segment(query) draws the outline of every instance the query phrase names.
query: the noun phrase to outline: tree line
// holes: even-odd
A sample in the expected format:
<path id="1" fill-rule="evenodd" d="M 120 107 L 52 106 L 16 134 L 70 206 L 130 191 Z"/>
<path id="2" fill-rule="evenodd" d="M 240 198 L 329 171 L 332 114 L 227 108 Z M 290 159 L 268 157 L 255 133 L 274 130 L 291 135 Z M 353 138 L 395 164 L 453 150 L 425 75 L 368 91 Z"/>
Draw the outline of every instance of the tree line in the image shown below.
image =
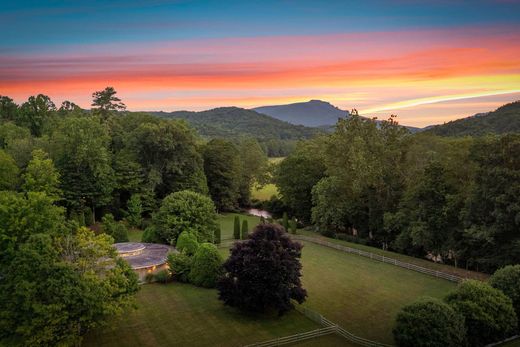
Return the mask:
<path id="1" fill-rule="evenodd" d="M 350 241 L 364 243 L 420 257 L 427 256 L 434 260 L 472 269 L 491 272 L 505 265 L 520 262 L 520 171 L 520 134 L 491 135 L 480 137 L 445 138 L 429 133 L 411 134 L 397 123 L 394 116 L 378 125 L 374 120 L 354 116 L 339 120 L 332 134 L 301 142 L 294 151 L 279 165 L 274 176 L 284 206 L 304 224 L 314 226 L 320 233 Z"/>
<path id="2" fill-rule="evenodd" d="M 168 120 L 142 113 L 130 113 L 110 86 L 104 90 L 93 93 L 92 110 L 84 110 L 72 102 L 64 101 L 58 109 L 50 98 L 44 95 L 33 96 L 19 106 L 6 96 L 0 96 L 0 164 L 2 168 L 2 189 L 21 190 L 19 174 L 25 172 L 36 150 L 41 151 L 36 155 L 48 157 L 56 167 L 61 195 L 58 203 L 65 207 L 69 216 L 93 215 L 93 220 L 99 220 L 101 214 L 111 213 L 118 219 L 124 217 L 130 199 L 139 200 L 145 216 L 149 216 L 163 198 L 175 191 L 188 190 L 211 195 L 219 211 L 237 209 L 239 205 L 249 205 L 251 186 L 256 182 L 261 181 L 267 166 L 267 157 L 256 139 L 244 137 L 233 140 L 216 139 L 206 142 L 183 120 Z"/>
<path id="3" fill-rule="evenodd" d="M 146 228 L 143 238 L 150 241 L 175 244 L 182 231 L 202 244 L 194 259 L 190 279 L 197 284 L 206 285 L 207 263 L 215 258 L 216 248 L 212 244 L 220 239 L 216 211 L 234 210 L 249 203 L 251 186 L 262 179 L 268 159 L 255 139 L 243 138 L 232 141 L 221 140 L 203 141 L 185 121 L 161 119 L 147 114 L 128 112 L 112 87 L 93 93 L 92 109 L 86 110 L 67 100 L 58 108 L 46 95 L 32 96 L 19 106 L 8 97 L 0 95 L 0 313 L 0 345 L 77 345 L 91 328 L 101 326 L 134 305 L 133 297 L 139 287 L 136 275 L 126 262 L 117 256 L 113 243 L 128 240 L 126 225 Z"/>

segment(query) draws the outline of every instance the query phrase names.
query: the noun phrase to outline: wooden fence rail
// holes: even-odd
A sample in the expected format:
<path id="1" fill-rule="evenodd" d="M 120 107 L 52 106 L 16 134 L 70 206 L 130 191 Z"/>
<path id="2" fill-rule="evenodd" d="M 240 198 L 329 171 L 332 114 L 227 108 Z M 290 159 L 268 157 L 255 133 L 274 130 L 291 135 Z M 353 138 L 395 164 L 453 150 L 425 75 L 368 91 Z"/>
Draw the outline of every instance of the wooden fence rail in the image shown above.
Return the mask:
<path id="1" fill-rule="evenodd" d="M 460 282 L 464 278 L 437 270 L 433 270 L 412 264 L 400 261 L 394 258 L 382 256 L 380 255 L 345 246 L 320 239 L 301 235 L 291 235 L 292 238 L 299 240 L 310 242 L 339 250 L 348 253 L 355 254 L 372 259 L 397 266 L 418 272 L 445 279 L 454 282 Z"/>
<path id="2" fill-rule="evenodd" d="M 294 343 L 331 334 L 334 333 L 360 346 L 369 347 L 393 347 L 389 345 L 362 338 L 355 335 L 327 319 L 317 312 L 314 311 L 307 308 L 296 305 L 296 309 L 310 319 L 323 326 L 323 328 L 317 329 L 311 331 L 278 338 L 245 346 L 248 347 L 271 347 Z"/>

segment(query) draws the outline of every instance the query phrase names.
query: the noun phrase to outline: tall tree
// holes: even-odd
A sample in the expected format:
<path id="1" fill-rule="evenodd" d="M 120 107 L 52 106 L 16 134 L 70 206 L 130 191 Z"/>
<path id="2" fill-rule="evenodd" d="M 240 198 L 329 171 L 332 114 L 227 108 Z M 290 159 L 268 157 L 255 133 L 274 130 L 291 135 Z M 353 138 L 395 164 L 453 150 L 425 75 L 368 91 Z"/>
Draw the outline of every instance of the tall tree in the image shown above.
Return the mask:
<path id="1" fill-rule="evenodd" d="M 12 101 L 14 100 L 8 97 L 9 96 L 4 96 L 0 95 L 0 121 L 15 121 L 17 116 L 18 105 L 17 104 Z"/>
<path id="2" fill-rule="evenodd" d="M 149 182 L 153 182 L 153 189 L 158 198 L 162 199 L 170 193 L 182 190 L 190 190 L 204 194 L 208 192 L 202 157 L 200 153 L 196 135 L 192 129 L 188 127 L 186 123 L 179 121 L 170 121 L 155 119 L 150 120 L 145 118 L 145 122 L 136 124 L 135 128 L 130 130 L 128 134 L 128 149 L 134 153 L 138 162 L 144 170 Z"/>
<path id="3" fill-rule="evenodd" d="M 114 185 L 114 174 L 111 165 L 111 154 L 109 150 L 109 138 L 106 127 L 94 119 L 87 117 L 69 117 L 62 120 L 53 134 L 52 141 L 54 161 L 61 174 L 61 187 L 63 191 L 66 204 L 70 210 L 81 211 L 86 207 L 92 208 L 95 217 L 95 209 L 107 205 L 110 201 Z"/>
<path id="4" fill-rule="evenodd" d="M 251 190 L 254 184 L 263 183 L 266 179 L 268 164 L 267 156 L 257 141 L 252 138 L 246 138 L 240 140 L 237 145 L 238 147 L 241 164 L 241 175 L 239 187 L 239 203 L 243 206 L 249 206 L 251 202 Z"/>
<path id="5" fill-rule="evenodd" d="M 292 308 L 291 299 L 295 300 L 300 303 L 304 301 L 307 294 L 301 285 L 301 266 L 300 261 L 302 244 L 293 241 L 285 234 L 280 226 L 272 224 L 261 224 L 255 228 L 249 239 L 239 243 L 235 243 L 230 252 L 230 256 L 224 264 L 225 273 L 218 283 L 219 299 L 227 305 L 248 311 L 263 312 L 269 309 L 276 309 L 280 315 Z"/>
<path id="6" fill-rule="evenodd" d="M 152 223 L 161 242 L 169 244 L 175 245 L 178 237 L 182 231 L 189 231 L 196 235 L 199 242 L 213 242 L 213 238 L 215 231 L 218 227 L 216 214 L 214 205 L 210 198 L 201 194 L 190 191 L 179 191 L 169 195 L 163 200 L 160 208 L 153 216 Z"/>
<path id="7" fill-rule="evenodd" d="M 26 191 L 42 192 L 54 199 L 58 199 L 61 194 L 61 190 L 59 189 L 60 179 L 60 174 L 56 169 L 52 160 L 48 158 L 48 154 L 42 150 L 36 150 L 32 152 L 33 158 L 29 163 L 23 175 L 23 181 L 22 188 Z"/>
<path id="8" fill-rule="evenodd" d="M 492 137 L 480 139 L 476 142 L 471 151 L 471 155 L 478 167 L 471 193 L 468 199 L 462 215 L 465 225 L 465 232 L 473 250 L 477 250 L 478 254 L 473 254 L 474 261 L 480 264 L 480 269 L 491 270 L 509 264 L 520 263 L 520 236 L 518 232 L 520 223 L 520 168 L 520 134 L 511 134 L 500 137 Z"/>
<path id="9" fill-rule="evenodd" d="M 229 141 L 218 139 L 214 139 L 207 143 L 204 149 L 203 155 L 204 161 L 204 171 L 208 181 L 209 192 L 219 211 L 233 210 L 238 207 L 239 189 L 239 184 L 241 177 L 241 166 L 238 149 Z"/>
<path id="10" fill-rule="evenodd" d="M 18 182 L 18 178 L 19 170 L 13 158 L 3 150 L 0 149 L 0 190 L 14 190 Z"/>
<path id="11" fill-rule="evenodd" d="M 115 96 L 117 94 L 116 90 L 112 87 L 107 87 L 103 90 L 94 92 L 92 95 L 93 101 L 91 106 L 93 106 L 95 112 L 99 114 L 102 118 L 106 119 L 115 111 L 123 111 L 126 109 L 126 105 L 120 101 L 122 100 Z"/>
<path id="12" fill-rule="evenodd" d="M 17 123 L 30 129 L 31 133 L 35 136 L 41 136 L 42 134 L 44 125 L 52 116 L 56 110 L 55 105 L 48 96 L 39 93 L 38 95 L 29 97 L 28 101 L 21 105 L 18 114 Z"/>
<path id="13" fill-rule="evenodd" d="M 321 137 L 310 141 L 300 143 L 296 150 L 281 162 L 275 170 L 274 179 L 283 201 L 290 209 L 293 214 L 306 223 L 310 223 L 311 219 L 312 199 L 312 189 L 325 174 L 324 156 L 323 155 L 325 138 Z"/>

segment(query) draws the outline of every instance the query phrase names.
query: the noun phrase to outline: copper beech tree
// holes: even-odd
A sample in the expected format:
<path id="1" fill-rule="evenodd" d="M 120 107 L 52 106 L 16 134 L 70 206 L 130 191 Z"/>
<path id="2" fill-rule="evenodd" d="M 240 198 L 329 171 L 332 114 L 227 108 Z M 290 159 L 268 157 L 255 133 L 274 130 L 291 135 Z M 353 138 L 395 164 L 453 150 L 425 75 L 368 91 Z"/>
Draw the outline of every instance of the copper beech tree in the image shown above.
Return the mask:
<path id="1" fill-rule="evenodd" d="M 219 292 L 219 299 L 226 304 L 246 311 L 261 312 L 276 310 L 281 315 L 292 308 L 291 299 L 301 303 L 305 301 L 307 294 L 306 290 L 301 287 L 301 271 L 302 267 L 300 261 L 302 244 L 292 241 L 284 231 L 281 226 L 272 224 L 260 224 L 253 231 L 247 240 L 235 243 L 231 251 L 231 255 L 224 264 L 224 273 L 217 285 Z"/>

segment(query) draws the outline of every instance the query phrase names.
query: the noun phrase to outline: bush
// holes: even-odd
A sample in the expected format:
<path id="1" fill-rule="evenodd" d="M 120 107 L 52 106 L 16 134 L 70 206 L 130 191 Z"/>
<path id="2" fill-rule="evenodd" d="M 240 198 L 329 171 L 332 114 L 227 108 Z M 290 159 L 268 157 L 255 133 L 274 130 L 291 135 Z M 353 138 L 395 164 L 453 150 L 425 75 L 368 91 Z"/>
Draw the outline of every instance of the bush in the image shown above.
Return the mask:
<path id="1" fill-rule="evenodd" d="M 240 220 L 238 216 L 235 216 L 234 219 L 234 229 L 233 236 L 236 240 L 240 239 L 241 232 L 240 231 Z"/>
<path id="2" fill-rule="evenodd" d="M 243 219 L 242 226 L 241 235 L 241 239 L 244 240 L 248 238 L 248 222 L 246 218 L 244 221 Z"/>
<path id="3" fill-rule="evenodd" d="M 425 298 L 419 301 L 403 307 L 397 316 L 395 326 L 393 330 L 394 339 L 397 346 L 408 347 L 455 347 L 464 345 L 465 337 L 465 333 L 464 318 L 453 310 L 449 305 L 437 299 L 429 298 Z"/>
<path id="4" fill-rule="evenodd" d="M 292 234 L 296 234 L 297 232 L 297 222 L 295 218 L 296 217 L 293 217 L 290 222 L 290 231 Z"/>
<path id="5" fill-rule="evenodd" d="M 180 233 L 187 230 L 191 231 L 196 235 L 199 242 L 213 242 L 214 232 L 218 226 L 217 221 L 217 216 L 214 205 L 210 198 L 204 195 L 186 190 L 176 192 L 169 195 L 163 200 L 160 209 L 152 217 L 157 237 L 162 243 L 171 244 L 175 244 Z"/>
<path id="6" fill-rule="evenodd" d="M 155 281 L 161 283 L 166 283 L 168 282 L 170 278 L 170 274 L 168 270 L 164 269 L 156 273 L 154 276 Z"/>
<path id="7" fill-rule="evenodd" d="M 287 233 L 289 230 L 289 224 L 287 212 L 284 212 L 283 215 L 282 221 L 282 225 Z"/>
<path id="8" fill-rule="evenodd" d="M 468 280 L 461 283 L 456 290 L 449 294 L 445 300 L 455 311 L 464 316 L 467 333 L 467 340 L 470 346 L 483 346 L 490 343 L 499 341 L 512 335 L 517 327 L 517 318 L 513 308 L 512 301 L 499 290 L 494 288 L 487 284 L 482 282 L 472 280 Z"/>
<path id="9" fill-rule="evenodd" d="M 88 226 L 92 226 L 95 222 L 93 217 L 93 213 L 91 209 L 87 207 L 84 211 L 85 225 Z"/>
<path id="10" fill-rule="evenodd" d="M 219 244 L 221 243 L 221 230 L 220 226 L 215 230 L 214 243 L 218 245 Z"/>
<path id="11" fill-rule="evenodd" d="M 222 263 L 222 259 L 215 245 L 208 243 L 203 243 L 199 248 L 193 257 L 191 265 L 191 270 L 189 274 L 189 281 L 195 285 L 210 288 L 215 287 L 217 279 L 218 279 L 221 273 Z"/>
<path id="12" fill-rule="evenodd" d="M 281 314 L 292 308 L 291 299 L 302 303 L 307 295 L 305 290 L 301 286 L 301 265 L 300 261 L 302 244 L 291 240 L 280 225 L 268 224 L 259 224 L 247 240 L 233 245 L 230 256 L 224 264 L 225 273 L 218 282 L 219 298 L 227 305 L 254 312 L 264 312 L 274 308 Z"/>
<path id="13" fill-rule="evenodd" d="M 510 265 L 496 271 L 491 277 L 488 283 L 493 287 L 500 290 L 507 296 L 512 300 L 515 311 L 518 319 L 520 319 L 520 265 Z"/>
<path id="14" fill-rule="evenodd" d="M 191 258 L 187 255 L 183 253 L 170 253 L 168 256 L 167 262 L 171 271 L 173 279 L 180 282 L 189 282 L 189 275 L 191 268 Z"/>
<path id="15" fill-rule="evenodd" d="M 191 232 L 187 231 L 183 231 L 179 236 L 176 245 L 177 250 L 191 256 L 191 255 L 195 254 L 199 246 L 196 235 L 195 235 Z"/>
<path id="16" fill-rule="evenodd" d="M 102 229 L 105 234 L 111 235 L 116 243 L 121 242 L 128 242 L 128 231 L 126 225 L 120 222 L 116 222 L 112 214 L 106 214 L 102 219 Z"/>
<path id="17" fill-rule="evenodd" d="M 153 225 L 148 227 L 144 230 L 144 231 L 141 238 L 141 241 L 147 243 L 159 243 L 160 239 L 159 241 L 155 227 Z"/>
<path id="18" fill-rule="evenodd" d="M 141 227 L 143 208 L 140 196 L 134 193 L 127 202 L 127 206 L 126 219 L 129 225 L 133 227 Z"/>
<path id="19" fill-rule="evenodd" d="M 145 278 L 145 282 L 148 283 L 152 283 L 154 281 L 155 277 L 155 275 L 153 273 L 149 272 L 147 274 L 146 272 Z"/>

